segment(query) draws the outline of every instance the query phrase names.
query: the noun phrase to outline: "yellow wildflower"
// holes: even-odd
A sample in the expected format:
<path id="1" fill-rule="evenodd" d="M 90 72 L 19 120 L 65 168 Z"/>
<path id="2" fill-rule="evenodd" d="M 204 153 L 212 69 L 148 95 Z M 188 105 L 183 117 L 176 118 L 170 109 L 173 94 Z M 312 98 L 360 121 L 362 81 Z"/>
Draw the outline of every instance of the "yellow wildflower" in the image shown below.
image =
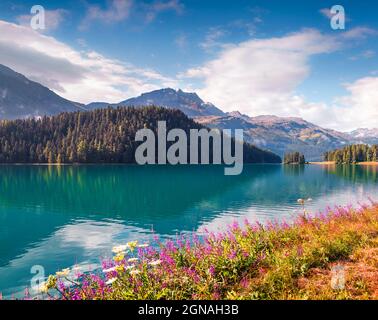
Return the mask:
<path id="1" fill-rule="evenodd" d="M 65 277 L 69 275 L 70 271 L 70 270 L 71 269 L 67 268 L 65 269 L 64 269 L 60 271 L 56 272 L 56 276 L 61 277 Z"/>
<path id="2" fill-rule="evenodd" d="M 123 265 L 119 265 L 115 267 L 115 269 L 118 273 L 122 273 L 124 270 L 124 266 Z"/>
<path id="3" fill-rule="evenodd" d="M 42 288 L 46 293 L 49 289 L 53 289 L 56 288 L 57 282 L 57 277 L 53 275 L 50 275 L 45 283 L 43 284 Z"/>
<path id="4" fill-rule="evenodd" d="M 47 282 L 43 283 L 39 289 L 40 292 L 42 293 L 46 293 L 50 290 L 49 289 L 46 284 L 46 283 Z"/>
<path id="5" fill-rule="evenodd" d="M 114 257 L 114 261 L 116 262 L 120 262 L 123 261 L 125 256 L 123 256 L 125 255 L 121 253 L 119 254 Z"/>
<path id="6" fill-rule="evenodd" d="M 132 241 L 127 243 L 127 247 L 132 251 L 137 247 L 138 243 L 138 241 Z"/>

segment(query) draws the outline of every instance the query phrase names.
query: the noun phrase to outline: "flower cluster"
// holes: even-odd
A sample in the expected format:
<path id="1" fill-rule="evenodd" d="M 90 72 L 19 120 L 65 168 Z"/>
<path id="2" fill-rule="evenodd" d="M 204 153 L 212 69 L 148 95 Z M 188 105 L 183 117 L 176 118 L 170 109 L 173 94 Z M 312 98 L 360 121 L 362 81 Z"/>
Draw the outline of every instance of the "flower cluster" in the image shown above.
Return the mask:
<path id="1" fill-rule="evenodd" d="M 253 224 L 247 221 L 241 226 L 235 222 L 226 231 L 218 233 L 207 232 L 206 236 L 200 238 L 196 235 L 179 235 L 174 239 L 161 243 L 157 237 L 152 244 L 140 244 L 136 241 L 115 246 L 113 250 L 114 256 L 103 263 L 101 272 L 78 275 L 75 280 L 70 279 L 70 270 L 65 269 L 49 277 L 44 287 L 44 292 L 57 290 L 63 299 L 219 299 L 269 299 L 295 297 L 302 297 L 298 279 L 308 274 L 312 267 L 326 267 L 330 262 L 346 258 L 357 248 L 365 243 L 368 234 L 378 234 L 378 205 L 374 203 L 370 206 L 363 206 L 359 209 L 339 207 L 313 216 L 302 215 L 290 224 L 286 222 L 271 222 L 264 225 L 257 223 Z"/>

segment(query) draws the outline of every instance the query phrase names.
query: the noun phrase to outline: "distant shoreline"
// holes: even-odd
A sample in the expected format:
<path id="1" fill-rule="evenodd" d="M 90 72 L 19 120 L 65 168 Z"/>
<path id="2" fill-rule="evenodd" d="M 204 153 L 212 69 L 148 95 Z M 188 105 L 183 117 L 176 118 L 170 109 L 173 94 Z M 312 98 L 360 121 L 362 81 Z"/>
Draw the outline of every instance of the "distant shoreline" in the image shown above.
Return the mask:
<path id="1" fill-rule="evenodd" d="M 325 161 L 321 162 L 309 162 L 309 164 L 314 165 L 336 165 L 335 161 Z M 354 165 L 371 166 L 378 166 L 378 162 L 358 162 L 360 163 L 355 163 Z"/>
<path id="2" fill-rule="evenodd" d="M 107 166 L 112 165 L 125 165 L 145 167 L 150 166 L 162 167 L 166 166 L 166 167 L 189 166 L 228 166 L 225 164 L 179 164 L 175 165 L 167 164 L 148 164 L 140 165 L 136 163 L 126 163 L 104 162 L 99 162 L 97 163 L 94 162 L 90 163 L 0 163 L 0 166 L 90 166 L 103 165 Z M 272 163 L 266 162 L 252 163 L 246 162 L 242 165 L 282 165 L 282 163 Z"/>

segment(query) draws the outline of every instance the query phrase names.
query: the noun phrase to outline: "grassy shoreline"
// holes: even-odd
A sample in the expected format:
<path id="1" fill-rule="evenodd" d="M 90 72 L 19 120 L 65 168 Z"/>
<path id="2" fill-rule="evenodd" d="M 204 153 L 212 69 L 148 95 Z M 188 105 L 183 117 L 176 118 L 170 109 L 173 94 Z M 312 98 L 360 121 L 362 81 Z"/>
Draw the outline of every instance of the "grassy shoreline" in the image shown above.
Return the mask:
<path id="1" fill-rule="evenodd" d="M 283 223 L 269 223 L 264 226 L 257 224 L 252 225 L 247 222 L 241 227 L 235 223 L 223 234 L 208 234 L 204 241 L 199 241 L 195 236 L 191 238 L 179 237 L 174 241 L 161 243 L 156 239 L 158 247 L 134 242 L 114 248 L 115 255 L 111 261 L 103 261 L 103 272 L 90 274 L 76 274 L 74 279 L 70 270 L 64 270 L 49 278 L 44 287 L 44 293 L 59 289 L 61 299 L 99 299 L 103 300 L 144 299 L 152 300 L 159 299 L 307 299 L 378 299 L 378 203 L 373 203 L 358 209 L 338 207 L 325 213 L 310 217 L 304 214 L 291 224 Z M 333 289 L 332 284 L 335 266 L 344 272 L 345 287 Z"/>

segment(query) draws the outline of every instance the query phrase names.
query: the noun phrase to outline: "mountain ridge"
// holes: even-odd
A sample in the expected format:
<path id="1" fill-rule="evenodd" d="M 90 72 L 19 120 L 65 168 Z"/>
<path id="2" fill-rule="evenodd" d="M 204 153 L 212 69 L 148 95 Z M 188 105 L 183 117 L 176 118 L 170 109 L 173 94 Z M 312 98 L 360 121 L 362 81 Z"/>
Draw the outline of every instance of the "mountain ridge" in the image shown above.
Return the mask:
<path id="1" fill-rule="evenodd" d="M 252 143 L 260 148 L 268 150 L 282 156 L 287 152 L 298 151 L 305 154 L 307 160 L 320 160 L 324 152 L 342 147 L 348 144 L 364 143 L 369 144 L 378 144 L 378 129 L 368 129 L 362 128 L 349 132 L 341 132 L 331 129 L 324 128 L 298 117 L 281 117 L 273 115 L 261 115 L 252 117 L 236 111 L 226 113 L 211 103 L 203 101 L 196 93 L 166 88 L 144 93 L 136 97 L 130 98 L 114 104 L 103 102 L 94 102 L 84 105 L 64 99 L 49 89 L 36 82 L 30 80 L 21 74 L 7 67 L 0 64 L 0 119 L 13 119 L 54 115 L 64 112 L 99 109 L 110 107 L 131 106 L 138 108 L 146 106 L 157 106 L 169 109 L 178 109 L 197 122 L 210 128 L 227 129 L 244 129 L 246 142 Z"/>
<path id="2" fill-rule="evenodd" d="M 243 128 L 246 142 L 271 151 L 281 156 L 288 152 L 298 151 L 304 154 L 309 161 L 316 161 L 321 160 L 324 152 L 342 147 L 349 144 L 362 143 L 374 144 L 378 143 L 378 136 L 371 135 L 368 139 L 356 139 L 351 133 L 341 132 L 331 129 L 326 129 L 298 117 L 282 117 L 267 115 L 262 115 L 254 117 L 250 117 L 239 112 L 232 112 L 223 117 L 216 116 L 210 117 L 199 117 L 194 120 L 210 128 L 229 129 Z M 372 128 L 369 132 L 376 132 Z"/>
<path id="3" fill-rule="evenodd" d="M 23 75 L 1 64 L 0 65 L 0 117 L 6 119 L 15 119 L 33 117 L 39 117 L 45 115 L 54 115 L 63 112 L 82 110 L 83 106 L 82 104 L 71 101 L 61 97 L 48 88 L 36 82 L 29 79 Z"/>
<path id="4" fill-rule="evenodd" d="M 212 104 L 204 102 L 195 92 L 185 92 L 180 89 L 176 90 L 169 88 L 165 88 L 163 89 L 155 90 L 150 92 L 142 93 L 141 95 L 124 100 L 118 103 L 112 104 L 104 102 L 93 102 L 85 106 L 89 109 L 101 107 L 101 108 L 109 106 L 113 107 L 122 106 L 131 106 L 136 107 L 153 106 L 153 105 L 166 108 L 172 108 L 180 110 L 190 117 L 212 115 L 216 115 L 220 116 L 226 114 Z"/>

